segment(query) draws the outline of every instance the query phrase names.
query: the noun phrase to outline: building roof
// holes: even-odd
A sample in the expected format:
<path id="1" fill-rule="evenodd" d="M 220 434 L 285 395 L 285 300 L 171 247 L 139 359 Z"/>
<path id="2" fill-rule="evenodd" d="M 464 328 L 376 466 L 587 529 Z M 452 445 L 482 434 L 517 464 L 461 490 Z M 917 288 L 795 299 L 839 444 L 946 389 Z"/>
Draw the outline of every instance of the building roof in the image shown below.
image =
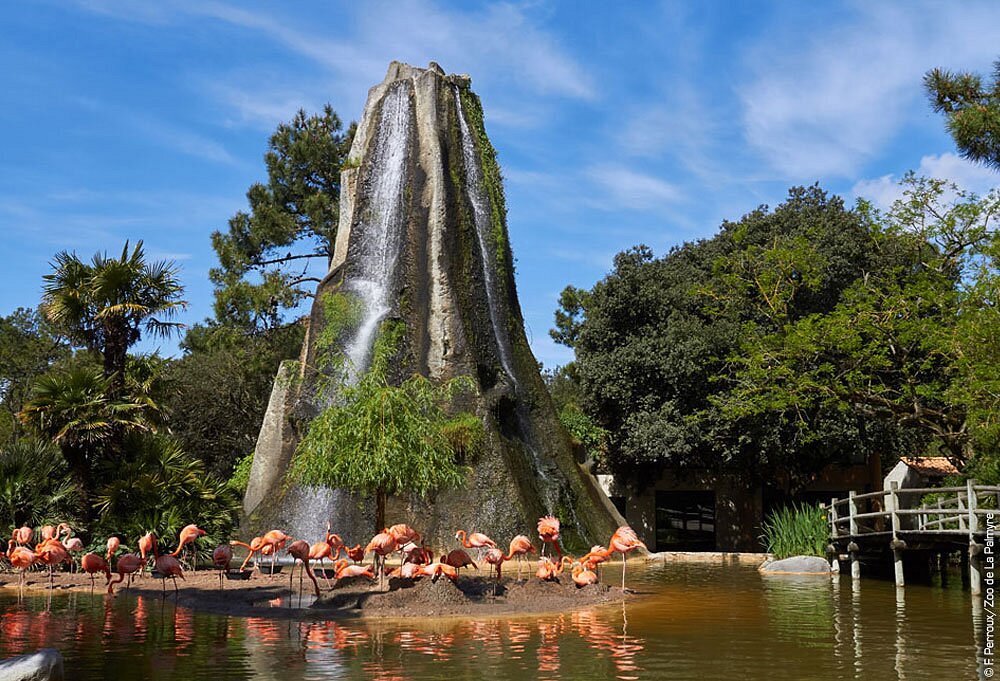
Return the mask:
<path id="1" fill-rule="evenodd" d="M 958 469 L 945 457 L 901 457 L 900 461 L 924 476 L 933 477 L 942 477 L 959 473 Z"/>

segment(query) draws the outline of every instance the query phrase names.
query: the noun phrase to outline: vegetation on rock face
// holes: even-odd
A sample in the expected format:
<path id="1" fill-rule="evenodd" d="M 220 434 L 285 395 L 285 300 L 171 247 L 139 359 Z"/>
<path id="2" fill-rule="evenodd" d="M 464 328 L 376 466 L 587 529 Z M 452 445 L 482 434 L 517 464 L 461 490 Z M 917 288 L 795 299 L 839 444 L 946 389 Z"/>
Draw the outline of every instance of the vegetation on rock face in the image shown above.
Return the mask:
<path id="1" fill-rule="evenodd" d="M 1000 170 L 1000 59 L 995 63 L 991 83 L 984 84 L 981 76 L 971 73 L 954 73 L 940 69 L 934 69 L 925 74 L 924 83 L 934 111 L 946 115 L 946 126 L 962 155 L 966 158 Z"/>
<path id="2" fill-rule="evenodd" d="M 469 381 L 457 380 L 437 386 L 423 376 L 415 375 L 396 386 L 389 383 L 389 366 L 402 338 L 403 326 L 392 322 L 384 324 L 374 349 L 371 366 L 356 385 L 342 387 L 336 401 L 309 424 L 309 429 L 299 446 L 292 466 L 292 477 L 302 483 L 336 487 L 373 495 L 376 501 L 376 532 L 385 526 L 385 499 L 390 495 L 409 493 L 424 495 L 436 490 L 464 485 L 466 469 L 455 460 L 463 451 L 475 448 L 482 435 L 482 426 L 478 419 L 465 413 L 450 414 L 448 408 L 460 391 L 471 389 Z"/>
<path id="3" fill-rule="evenodd" d="M 825 511 L 817 506 L 805 505 L 794 505 L 774 511 L 763 523 L 761 539 L 767 550 L 778 560 L 798 555 L 824 557 L 829 535 L 829 526 Z"/>
<path id="4" fill-rule="evenodd" d="M 348 155 L 355 128 L 353 124 L 345 132 L 337 115 L 328 104 L 322 114 L 308 116 L 301 110 L 290 123 L 281 123 L 271 137 L 265 159 L 269 181 L 252 185 L 247 193 L 249 212 L 240 211 L 230 219 L 228 232 L 214 232 L 211 241 L 221 263 L 209 273 L 216 288 L 215 315 L 220 323 L 244 329 L 266 329 L 284 324 L 284 311 L 296 308 L 303 299 L 311 297 L 319 280 L 309 269 L 310 262 L 317 260 L 325 265 L 333 255 L 339 217 L 340 175 Z"/>

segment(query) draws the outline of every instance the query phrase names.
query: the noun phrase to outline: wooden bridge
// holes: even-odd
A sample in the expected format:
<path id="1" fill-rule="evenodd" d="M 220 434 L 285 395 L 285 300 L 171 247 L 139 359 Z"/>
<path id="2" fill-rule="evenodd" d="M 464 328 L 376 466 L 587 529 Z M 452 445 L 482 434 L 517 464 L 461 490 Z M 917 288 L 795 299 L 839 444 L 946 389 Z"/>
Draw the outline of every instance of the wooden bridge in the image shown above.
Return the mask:
<path id="1" fill-rule="evenodd" d="M 859 554 L 865 551 L 892 551 L 896 586 L 904 586 L 903 553 L 907 550 L 920 550 L 938 553 L 944 566 L 948 554 L 962 549 L 963 575 L 967 566 L 970 586 L 973 594 L 981 594 L 984 548 L 988 545 L 992 552 L 993 528 L 1000 520 L 1000 487 L 978 485 L 971 480 L 963 487 L 900 488 L 894 480 L 889 490 L 860 494 L 851 491 L 847 499 L 832 499 L 827 509 L 830 526 L 830 553 L 834 571 L 839 571 L 839 560 L 846 555 L 851 562 L 851 573 L 854 578 L 860 578 Z M 929 494 L 940 495 L 933 504 L 922 503 L 923 498 Z"/>

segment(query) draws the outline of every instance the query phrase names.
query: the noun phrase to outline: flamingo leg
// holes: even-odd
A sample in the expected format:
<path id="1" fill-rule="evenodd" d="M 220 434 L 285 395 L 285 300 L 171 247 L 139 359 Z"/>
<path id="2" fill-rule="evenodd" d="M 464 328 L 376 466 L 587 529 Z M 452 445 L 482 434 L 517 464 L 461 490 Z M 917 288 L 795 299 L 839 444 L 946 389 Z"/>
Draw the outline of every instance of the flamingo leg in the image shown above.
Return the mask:
<path id="1" fill-rule="evenodd" d="M 623 559 L 622 590 L 624 594 L 625 588 L 625 578 L 627 562 L 627 555 L 622 551 Z"/>
<path id="2" fill-rule="evenodd" d="M 165 599 L 166 595 L 165 588 L 165 582 L 166 576 L 164 575 L 161 579 L 162 598 Z"/>

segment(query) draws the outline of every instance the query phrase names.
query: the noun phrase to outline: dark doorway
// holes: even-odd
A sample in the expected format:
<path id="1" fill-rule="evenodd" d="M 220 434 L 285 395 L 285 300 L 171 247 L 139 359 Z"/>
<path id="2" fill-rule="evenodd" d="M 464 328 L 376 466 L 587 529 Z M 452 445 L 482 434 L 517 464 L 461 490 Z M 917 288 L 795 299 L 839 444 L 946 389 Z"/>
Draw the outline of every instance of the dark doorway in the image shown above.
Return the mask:
<path id="1" fill-rule="evenodd" d="M 711 491 L 657 491 L 655 496 L 656 510 L 656 551 L 716 551 L 715 516 L 715 493 Z"/>

